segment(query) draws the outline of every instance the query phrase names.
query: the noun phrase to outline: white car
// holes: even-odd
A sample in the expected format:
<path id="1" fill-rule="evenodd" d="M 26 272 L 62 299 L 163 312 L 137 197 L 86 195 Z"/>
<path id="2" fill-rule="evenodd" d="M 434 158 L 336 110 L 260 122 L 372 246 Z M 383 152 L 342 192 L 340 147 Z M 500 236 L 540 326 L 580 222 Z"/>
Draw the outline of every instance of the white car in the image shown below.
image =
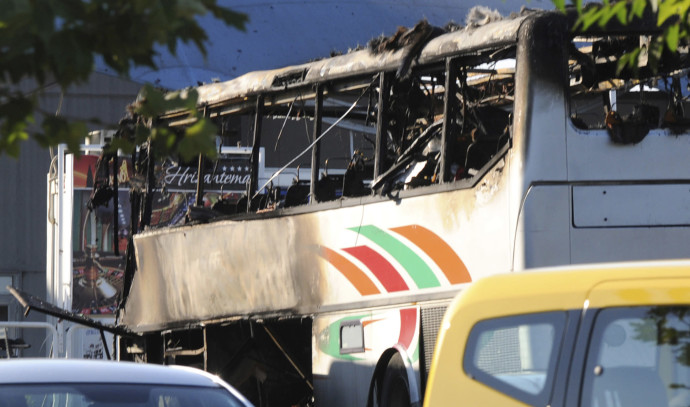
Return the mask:
<path id="1" fill-rule="evenodd" d="M 0 361 L 0 407 L 198 407 L 252 407 L 251 403 L 236 390 L 216 376 L 197 369 L 179 366 L 165 366 L 139 363 L 72 359 L 12 359 Z"/>

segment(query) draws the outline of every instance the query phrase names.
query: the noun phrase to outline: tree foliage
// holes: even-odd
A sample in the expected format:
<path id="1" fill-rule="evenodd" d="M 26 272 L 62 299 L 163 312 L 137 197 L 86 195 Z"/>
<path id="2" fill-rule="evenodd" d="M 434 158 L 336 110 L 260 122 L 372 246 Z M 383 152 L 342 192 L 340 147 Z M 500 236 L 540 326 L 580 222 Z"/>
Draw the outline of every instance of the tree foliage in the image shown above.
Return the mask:
<path id="1" fill-rule="evenodd" d="M 210 13 L 230 26 L 243 30 L 248 16 L 219 6 L 215 0 L 4 0 L 0 9 L 0 154 L 19 155 L 21 142 L 33 136 L 44 147 L 65 142 L 74 153 L 86 135 L 86 124 L 47 114 L 38 131 L 29 130 L 29 125 L 35 122 L 39 108 L 37 92 L 26 94 L 18 90 L 17 84 L 25 80 L 35 80 L 38 89 L 51 84 L 57 84 L 64 90 L 72 85 L 85 82 L 93 71 L 96 58 L 100 58 L 119 75 L 126 77 L 133 66 L 146 66 L 155 68 L 155 46 L 164 45 L 174 55 L 179 41 L 195 44 L 205 56 L 207 36 L 196 18 Z M 196 99 L 193 93 L 165 96 L 151 87 L 145 87 L 138 107 L 145 115 L 173 105 L 189 107 Z M 208 143 L 199 142 L 199 133 L 214 131 L 201 117 L 198 125 L 190 127 L 188 136 L 194 139 L 180 147 L 203 150 Z M 152 136 L 158 136 L 155 131 L 150 131 Z"/>
<path id="2" fill-rule="evenodd" d="M 593 3 L 583 4 L 583 0 L 571 0 L 571 6 L 575 7 L 578 13 L 578 18 L 574 27 L 575 31 L 586 30 L 595 25 L 604 27 L 613 19 L 624 25 L 633 24 L 634 20 L 642 18 L 646 12 L 651 11 L 656 17 L 656 24 L 661 34 L 654 37 L 646 51 L 651 68 L 655 67 L 665 49 L 674 53 L 681 44 L 687 44 L 690 31 L 690 0 L 623 0 L 617 1 L 603 0 L 603 3 Z M 639 48 L 624 55 L 619 61 L 618 70 L 626 68 L 634 70 L 638 64 L 638 60 L 643 54 Z M 565 13 L 566 10 L 566 0 L 551 0 L 557 8 Z"/>
<path id="3" fill-rule="evenodd" d="M 217 130 L 214 124 L 207 118 L 203 116 L 203 112 L 197 107 L 198 93 L 193 89 L 184 90 L 164 93 L 147 83 L 142 89 L 137 100 L 130 105 L 133 122 L 122 126 L 119 130 L 119 135 L 111 145 L 111 149 L 121 149 L 125 151 L 132 151 L 135 146 L 148 143 L 158 156 L 179 155 L 184 161 L 188 161 L 200 154 L 213 158 L 217 155 L 215 140 Z M 180 111 L 185 113 L 191 125 L 181 129 L 174 129 L 167 126 L 155 126 L 155 119 L 166 112 Z"/>

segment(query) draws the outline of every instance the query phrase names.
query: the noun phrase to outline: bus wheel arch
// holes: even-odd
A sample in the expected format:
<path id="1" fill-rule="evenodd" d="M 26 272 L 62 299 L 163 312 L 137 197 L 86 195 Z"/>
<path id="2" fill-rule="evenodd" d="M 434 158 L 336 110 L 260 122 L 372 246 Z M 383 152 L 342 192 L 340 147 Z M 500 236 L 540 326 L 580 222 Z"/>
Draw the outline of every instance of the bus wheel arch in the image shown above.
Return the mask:
<path id="1" fill-rule="evenodd" d="M 381 406 L 382 407 L 401 407 L 405 406 L 416 407 L 421 406 L 421 402 L 419 386 L 411 361 L 405 348 L 399 344 L 384 351 L 378 361 L 374 370 L 369 388 L 367 403 L 367 407 Z M 407 391 L 401 393 L 400 389 L 404 389 Z"/>

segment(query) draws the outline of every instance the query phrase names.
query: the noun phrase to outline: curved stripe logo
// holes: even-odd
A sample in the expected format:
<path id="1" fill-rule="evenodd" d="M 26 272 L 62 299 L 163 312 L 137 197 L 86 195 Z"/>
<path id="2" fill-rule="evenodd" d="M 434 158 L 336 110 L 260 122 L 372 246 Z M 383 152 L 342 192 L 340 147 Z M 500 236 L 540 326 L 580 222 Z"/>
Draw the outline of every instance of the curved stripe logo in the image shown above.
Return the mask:
<path id="1" fill-rule="evenodd" d="M 440 287 L 442 284 L 432 268 L 418 253 L 422 252 L 435 264 L 450 284 L 471 283 L 471 277 L 465 265 L 460 258 L 446 242 L 433 232 L 419 225 L 411 225 L 392 228 L 387 231 L 371 224 L 348 229 L 368 238 L 376 246 L 372 247 L 365 245 L 339 249 L 358 260 L 373 274 L 373 278 L 347 257 L 335 250 L 322 246 L 319 254 L 338 270 L 355 288 L 363 296 L 382 293 L 376 284 L 377 280 L 386 292 L 408 291 L 414 288 L 427 288 Z M 399 264 L 402 270 L 400 271 L 380 253 L 385 252 Z M 417 287 L 408 287 L 401 273 L 406 273 Z M 405 242 L 396 236 L 406 238 Z"/>
<path id="2" fill-rule="evenodd" d="M 425 254 L 451 285 L 471 282 L 471 277 L 465 265 L 449 244 L 433 232 L 419 225 L 410 225 L 392 228 L 385 230 L 373 225 L 366 225 L 347 229 L 367 238 L 373 244 L 347 247 L 336 250 L 321 246 L 319 254 L 344 276 L 363 297 L 387 292 L 391 293 L 438 287 L 445 285 L 428 262 L 420 253 Z M 398 342 L 410 350 L 417 328 L 418 313 L 416 308 L 399 309 L 400 319 L 400 331 L 398 337 Z M 334 357 L 352 359 L 351 355 L 340 355 L 336 340 L 321 347 L 324 352 Z M 329 329 L 331 340 L 337 338 L 336 333 L 341 320 L 332 323 Z M 367 269 L 365 270 L 350 259 L 354 258 Z M 389 259 L 393 259 L 398 266 L 397 268 Z M 414 282 L 414 286 L 409 286 L 408 281 Z"/>

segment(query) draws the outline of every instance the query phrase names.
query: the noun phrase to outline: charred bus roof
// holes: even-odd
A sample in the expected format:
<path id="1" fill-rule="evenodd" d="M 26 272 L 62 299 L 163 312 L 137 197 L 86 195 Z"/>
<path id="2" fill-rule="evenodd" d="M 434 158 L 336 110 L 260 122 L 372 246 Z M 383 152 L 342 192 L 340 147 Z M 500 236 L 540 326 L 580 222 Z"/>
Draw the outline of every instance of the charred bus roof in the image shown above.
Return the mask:
<path id="1" fill-rule="evenodd" d="M 435 31 L 428 35 L 420 29 L 422 22 L 406 31 L 402 27 L 388 39 L 401 35 L 410 37 L 427 35 L 425 39 L 412 39 L 412 41 L 421 41 L 421 49 L 413 50 L 414 46 L 409 43 L 379 51 L 373 50 L 371 46 L 344 54 L 297 65 L 269 70 L 250 72 L 229 81 L 201 85 L 195 88 L 199 95 L 198 104 L 212 109 L 218 108 L 221 112 L 211 113 L 210 117 L 254 109 L 251 99 L 259 95 L 275 95 L 264 100 L 265 106 L 277 105 L 291 99 L 290 91 L 299 88 L 307 88 L 319 83 L 334 82 L 346 79 L 350 82 L 359 78 L 368 84 L 373 74 L 399 70 L 403 64 L 412 62 L 414 66 L 442 63 L 449 56 L 481 57 L 482 62 L 504 58 L 514 55 L 512 47 L 519 41 L 521 28 L 526 21 L 545 21 L 553 32 L 553 38 L 562 38 L 577 22 L 577 13 L 572 9 L 565 15 L 556 11 L 524 10 L 497 21 L 460 27 L 450 25 L 444 28 L 432 27 Z M 583 37 L 659 33 L 654 16 L 649 11 L 645 16 L 626 26 L 613 19 L 605 27 L 593 26 L 576 35 Z M 174 119 L 178 112 L 169 112 L 164 118 Z M 228 109 L 222 108 L 230 105 L 235 107 Z M 301 92 L 302 97 L 310 96 Z"/>
<path id="2" fill-rule="evenodd" d="M 232 104 L 241 104 L 243 100 L 257 95 L 284 92 L 296 88 L 307 87 L 320 83 L 340 80 L 345 78 L 366 77 L 366 83 L 369 83 L 371 75 L 386 71 L 397 71 L 406 58 L 413 57 L 415 66 L 443 62 L 444 58 L 457 55 L 473 55 L 490 49 L 496 51 L 516 44 L 520 27 L 525 20 L 534 16 L 557 15 L 557 13 L 549 12 L 530 11 L 488 24 L 469 26 L 441 34 L 425 42 L 421 51 L 416 55 L 410 55 L 408 46 L 376 53 L 369 48 L 353 51 L 346 54 L 323 59 L 303 64 L 271 70 L 251 72 L 229 81 L 203 85 L 196 88 L 199 95 L 199 104 L 212 108 Z M 412 36 L 419 25 L 407 31 L 407 36 Z M 266 105 L 281 102 L 266 99 Z M 506 56 L 497 54 L 497 58 Z"/>

